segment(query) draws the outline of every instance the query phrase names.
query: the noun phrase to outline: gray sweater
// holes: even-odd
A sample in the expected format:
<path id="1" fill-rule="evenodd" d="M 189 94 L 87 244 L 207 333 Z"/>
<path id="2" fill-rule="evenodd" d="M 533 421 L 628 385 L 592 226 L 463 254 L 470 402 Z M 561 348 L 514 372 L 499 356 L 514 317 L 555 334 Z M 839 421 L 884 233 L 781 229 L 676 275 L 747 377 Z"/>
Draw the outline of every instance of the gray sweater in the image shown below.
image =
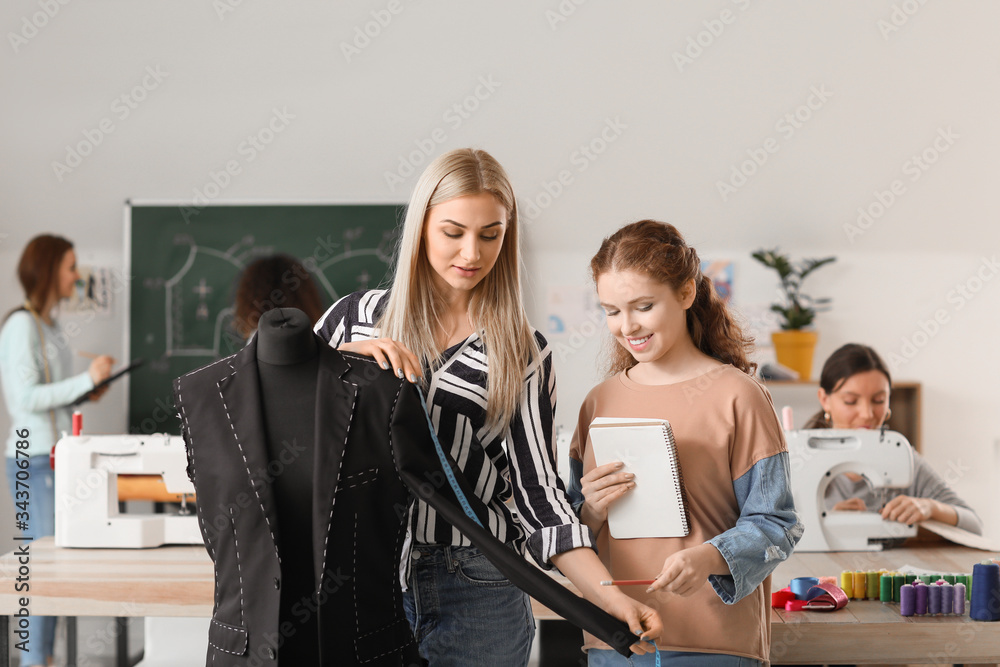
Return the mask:
<path id="1" fill-rule="evenodd" d="M 983 527 L 980 519 L 973 509 L 954 492 L 920 455 L 914 452 L 914 461 L 913 482 L 909 487 L 902 489 L 885 489 L 873 490 L 865 478 L 854 483 L 845 475 L 840 475 L 833 480 L 827 488 L 825 498 L 827 509 L 832 508 L 836 503 L 855 497 L 861 498 L 869 511 L 879 511 L 891 499 L 900 495 L 937 500 L 955 508 L 958 519 L 957 527 L 978 535 L 982 534 Z"/>

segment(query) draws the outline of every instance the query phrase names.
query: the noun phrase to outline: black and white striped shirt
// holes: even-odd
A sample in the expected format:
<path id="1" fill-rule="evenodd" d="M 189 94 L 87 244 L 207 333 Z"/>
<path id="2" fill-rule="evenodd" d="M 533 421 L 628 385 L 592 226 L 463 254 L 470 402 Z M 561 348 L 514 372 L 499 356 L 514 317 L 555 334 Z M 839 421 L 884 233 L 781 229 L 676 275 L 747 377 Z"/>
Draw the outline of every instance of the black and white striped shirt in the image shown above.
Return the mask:
<path id="1" fill-rule="evenodd" d="M 526 547 L 538 563 L 547 566 L 551 556 L 580 546 L 594 547 L 591 530 L 580 524 L 567 499 L 563 483 L 555 471 L 555 445 L 552 428 L 555 405 L 555 381 L 550 350 L 542 334 L 534 332 L 542 354 L 526 371 L 520 403 L 511 423 L 486 430 L 488 364 L 483 342 L 477 333 L 443 352 L 444 363 L 428 378 L 424 377 L 429 413 L 443 447 L 448 448 L 478 497 L 489 507 L 489 530 L 502 541 L 513 545 L 523 553 Z M 333 347 L 339 347 L 342 343 L 377 338 L 373 327 L 386 302 L 386 290 L 369 290 L 348 295 L 333 305 L 316 324 L 315 331 Z M 417 543 L 471 546 L 471 542 L 422 502 L 417 502 L 412 516 L 411 536 Z"/>

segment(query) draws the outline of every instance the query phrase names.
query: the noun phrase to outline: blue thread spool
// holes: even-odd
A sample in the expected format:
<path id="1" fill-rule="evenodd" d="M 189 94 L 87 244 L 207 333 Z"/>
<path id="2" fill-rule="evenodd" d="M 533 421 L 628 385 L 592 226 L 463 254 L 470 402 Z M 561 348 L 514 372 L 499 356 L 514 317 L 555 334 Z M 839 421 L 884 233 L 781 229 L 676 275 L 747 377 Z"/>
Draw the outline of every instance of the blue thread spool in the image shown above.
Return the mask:
<path id="1" fill-rule="evenodd" d="M 979 563 L 974 565 L 970 613 L 970 619 L 981 621 L 995 621 L 1000 620 L 1000 566 L 994 563 Z"/>

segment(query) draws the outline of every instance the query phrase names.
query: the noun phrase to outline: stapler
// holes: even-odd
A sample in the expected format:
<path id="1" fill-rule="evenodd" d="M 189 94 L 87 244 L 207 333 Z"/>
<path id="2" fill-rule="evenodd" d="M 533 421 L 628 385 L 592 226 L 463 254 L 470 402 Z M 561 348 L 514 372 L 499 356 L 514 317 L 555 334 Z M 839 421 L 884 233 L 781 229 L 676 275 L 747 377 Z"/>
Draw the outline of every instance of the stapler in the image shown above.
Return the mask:
<path id="1" fill-rule="evenodd" d="M 913 482 L 913 450 L 907 439 L 900 433 L 888 430 L 818 429 L 785 431 L 789 455 L 793 500 L 805 528 L 795 551 L 880 551 L 886 543 L 897 542 L 917 534 L 917 527 L 883 519 L 877 512 L 849 511 L 835 511 L 827 508 L 825 498 L 827 488 L 836 476 L 846 472 L 854 472 L 864 477 L 873 488 L 905 488 Z"/>
<path id="2" fill-rule="evenodd" d="M 195 491 L 186 474 L 187 461 L 183 438 L 164 434 L 145 435 L 65 436 L 57 442 L 55 453 L 55 545 L 61 547 L 109 548 L 145 548 L 171 544 L 203 544 L 197 517 L 187 506 L 187 501 L 194 498 Z M 129 497 L 125 489 L 144 488 L 153 488 L 152 495 L 134 494 L 130 497 L 181 502 L 180 510 L 166 513 L 132 513 L 119 511 L 119 501 Z"/>

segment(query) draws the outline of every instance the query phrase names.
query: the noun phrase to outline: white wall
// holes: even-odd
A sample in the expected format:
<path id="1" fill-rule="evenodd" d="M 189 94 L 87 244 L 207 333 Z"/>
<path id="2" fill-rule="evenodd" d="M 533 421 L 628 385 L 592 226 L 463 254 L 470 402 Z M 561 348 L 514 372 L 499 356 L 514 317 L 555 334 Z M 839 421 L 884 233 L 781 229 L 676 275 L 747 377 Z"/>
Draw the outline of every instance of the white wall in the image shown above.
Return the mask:
<path id="1" fill-rule="evenodd" d="M 415 174 L 391 186 L 386 177 L 423 145 L 433 153 L 468 144 L 489 149 L 510 170 L 524 207 L 540 210 L 525 223 L 532 317 L 544 323 L 547 287 L 586 281 L 585 266 L 602 237 L 625 221 L 651 216 L 675 222 L 704 256 L 737 261 L 736 303 L 754 307 L 773 298 L 773 277 L 747 260 L 751 249 L 778 245 L 800 256 L 838 255 L 838 262 L 809 278 L 809 293 L 834 297 L 834 310 L 820 317 L 820 359 L 845 341 L 862 340 L 890 355 L 940 308 L 949 319 L 895 375 L 924 383 L 925 453 L 940 471 L 959 465 L 958 490 L 980 510 L 992 535 L 1000 535 L 1000 517 L 990 515 L 989 491 L 996 482 L 998 430 L 992 411 L 1000 392 L 996 347 L 1000 280 L 987 282 L 960 310 L 950 290 L 982 273 L 991 278 L 1000 235 L 995 208 L 1000 95 L 995 35 L 1000 5 L 986 0 L 920 4 L 919 0 L 643 2 L 510 2 L 501 4 L 412 2 L 296 3 L 217 2 L 77 2 L 64 5 L 35 32 L 24 21 L 42 23 L 41 0 L 0 4 L 6 44 L 0 46 L 4 104 L 0 110 L 0 286 L 10 307 L 18 300 L 12 268 L 26 240 L 45 230 L 75 239 L 81 263 L 123 264 L 122 202 L 127 198 L 190 199 L 231 159 L 241 168 L 220 196 L 224 199 L 404 201 Z M 559 358 L 560 422 L 571 427 L 584 392 L 598 379 L 594 361 L 600 338 L 592 335 L 578 351 Z M 124 314 L 89 325 L 76 342 L 78 348 L 123 353 Z M 118 388 L 87 413 L 88 430 L 114 432 L 124 428 L 124 393 Z M 52 165 L 104 121 L 114 128 L 72 172 L 57 175 Z M 295 117 L 252 161 L 238 146 L 266 126 L 277 108 Z M 737 165 L 768 146 L 775 152 L 724 201 L 717 187 Z M 898 193 L 889 209 L 857 237 L 844 230 L 896 180 Z M 939 131 L 953 135 L 944 152 L 915 182 L 906 161 L 933 146 Z M 342 48 L 375 22 L 392 18 L 349 59 Z M 144 99 L 124 117 L 123 95 L 144 83 Z M 680 69 L 674 57 L 700 39 L 706 46 Z M 10 511 L 0 508 L 0 542 L 9 534 Z M 797 111 L 806 119 L 791 133 L 782 118 Z M 475 109 L 462 118 L 451 107 L 466 100 Z M 601 154 L 584 158 L 579 147 L 592 144 Z"/>

